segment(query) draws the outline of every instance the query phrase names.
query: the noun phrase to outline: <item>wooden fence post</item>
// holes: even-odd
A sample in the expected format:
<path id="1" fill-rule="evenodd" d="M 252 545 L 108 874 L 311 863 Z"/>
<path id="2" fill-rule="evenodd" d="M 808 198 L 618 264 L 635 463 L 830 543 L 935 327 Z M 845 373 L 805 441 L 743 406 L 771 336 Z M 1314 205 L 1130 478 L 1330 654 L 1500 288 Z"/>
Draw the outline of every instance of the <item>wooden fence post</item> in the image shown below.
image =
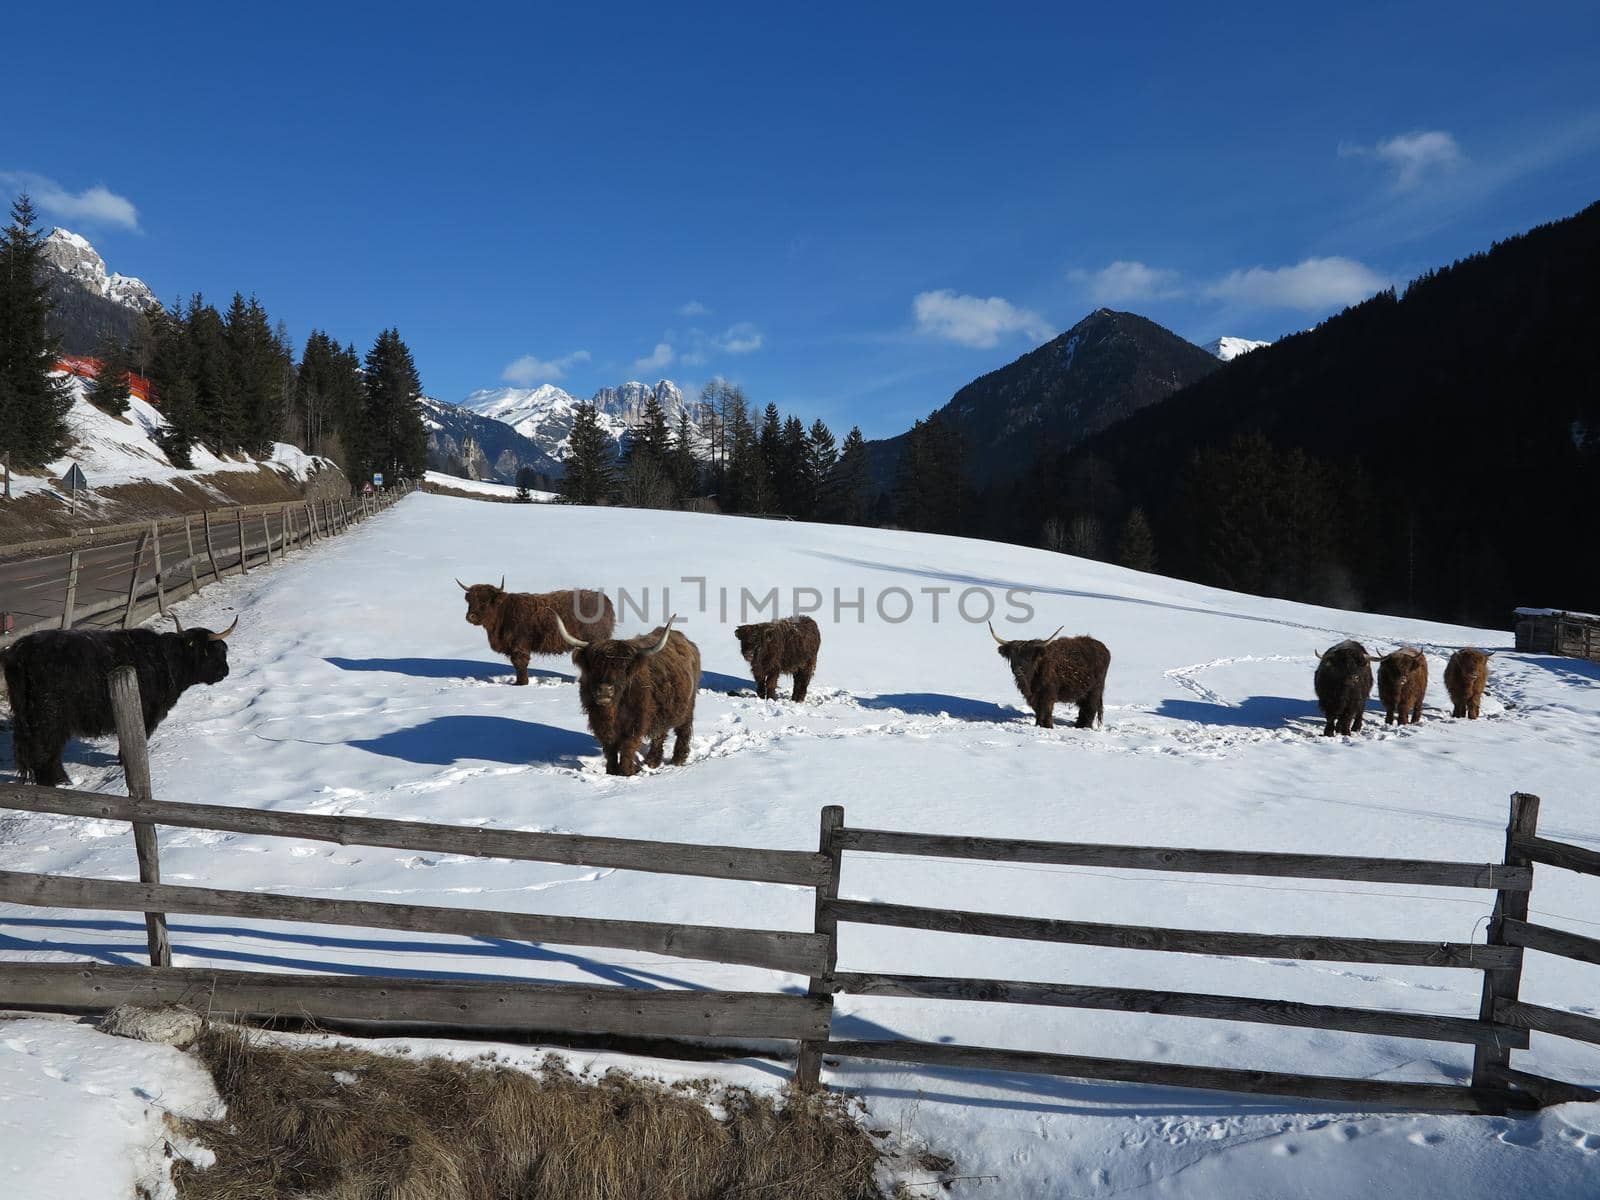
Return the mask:
<path id="1" fill-rule="evenodd" d="M 67 630 L 72 628 L 75 614 L 75 602 L 80 562 L 80 552 L 74 550 L 70 556 L 66 590 L 61 621 L 61 628 Z"/>
<path id="2" fill-rule="evenodd" d="M 270 566 L 274 560 L 270 527 L 267 515 L 264 511 L 262 517 L 263 530 L 266 552 L 266 561 Z"/>
<path id="3" fill-rule="evenodd" d="M 147 543 L 150 537 L 150 533 L 147 529 L 139 539 L 132 565 L 130 582 L 122 624 L 122 628 L 126 629 L 130 626 L 135 605 L 139 575 Z"/>
<path id="4" fill-rule="evenodd" d="M 129 666 L 115 668 L 110 677 L 110 695 L 129 796 L 136 807 L 148 804 L 152 798 L 147 740 L 136 671 Z M 157 833 L 154 824 L 136 821 L 132 824 L 141 883 L 160 883 Z M 165 914 L 145 913 L 151 966 L 171 967 L 171 949 Z"/>
<path id="5" fill-rule="evenodd" d="M 152 522 L 151 530 L 155 578 L 158 612 L 164 615 L 166 611 L 163 577 L 159 522 Z"/>
<path id="6" fill-rule="evenodd" d="M 236 521 L 239 546 L 239 571 L 241 575 L 247 575 L 249 569 L 247 561 L 247 546 L 244 522 L 244 511 L 241 507 L 236 510 Z"/>
<path id="7" fill-rule="evenodd" d="M 1515 838 L 1530 838 L 1536 835 L 1540 797 L 1525 793 L 1514 793 L 1511 798 L 1504 859 L 1506 865 L 1532 868 L 1532 861 L 1512 849 Z M 1495 1007 L 1498 1000 L 1517 1000 L 1520 988 L 1522 961 L 1520 956 L 1513 967 L 1485 970 L 1479 1020 L 1492 1023 L 1495 1019 Z M 1507 920 L 1527 921 L 1530 896 L 1528 891 L 1499 890 L 1497 894 L 1486 936 L 1486 944 L 1505 947 L 1504 924 Z M 1510 1065 L 1510 1046 L 1479 1046 L 1475 1048 L 1471 1083 L 1474 1088 L 1504 1088 L 1502 1073 Z"/>
<path id="8" fill-rule="evenodd" d="M 186 514 L 184 520 L 184 527 L 189 570 L 191 581 L 191 596 L 197 594 L 199 588 L 192 531 L 192 517 Z"/>
<path id="9" fill-rule="evenodd" d="M 220 579 L 220 573 L 213 542 L 212 534 L 211 511 L 207 509 L 203 511 L 204 538 L 214 582 Z"/>
<path id="10" fill-rule="evenodd" d="M 845 823 L 843 806 L 829 805 L 821 809 L 819 851 L 829 859 L 828 877 L 817 885 L 814 922 L 815 932 L 827 939 L 827 948 L 824 976 L 810 978 L 808 994 L 825 1000 L 830 1028 L 833 1003 L 832 977 L 837 965 L 838 950 L 837 923 L 830 906 L 838 897 L 843 852 L 837 835 Z M 823 1052 L 826 1042 L 820 1041 L 802 1041 L 798 1052 L 794 1080 L 796 1086 L 803 1089 L 813 1089 L 819 1086 Z"/>

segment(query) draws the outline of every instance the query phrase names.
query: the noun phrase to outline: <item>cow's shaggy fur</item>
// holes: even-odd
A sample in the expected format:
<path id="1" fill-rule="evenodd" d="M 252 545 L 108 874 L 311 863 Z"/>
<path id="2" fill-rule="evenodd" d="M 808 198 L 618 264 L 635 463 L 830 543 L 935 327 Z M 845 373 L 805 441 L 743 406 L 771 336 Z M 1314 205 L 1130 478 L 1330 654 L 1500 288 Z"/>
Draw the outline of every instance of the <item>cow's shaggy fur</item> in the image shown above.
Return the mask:
<path id="1" fill-rule="evenodd" d="M 22 777 L 44 787 L 70 783 L 62 763 L 63 750 L 72 736 L 96 737 L 115 733 L 115 721 L 110 700 L 110 676 L 115 667 L 130 666 L 136 670 L 146 735 L 153 732 L 174 707 L 185 690 L 196 684 L 216 684 L 229 674 L 225 635 L 197 628 L 176 632 L 159 632 L 152 629 L 44 631 L 25 636 L 0 654 L 13 715 L 13 738 L 16 763 Z"/>
<path id="2" fill-rule="evenodd" d="M 1457 718 L 1479 719 L 1481 704 L 1489 672 L 1489 659 L 1493 655 L 1474 648 L 1462 648 L 1453 653 L 1445 668 L 1444 679 L 1452 704 L 1452 715 Z"/>
<path id="3" fill-rule="evenodd" d="M 810 616 L 799 615 L 769 622 L 740 625 L 735 630 L 742 656 L 751 665 L 757 696 L 768 699 L 775 698 L 779 675 L 790 674 L 793 678 L 793 700 L 798 703 L 804 701 L 809 683 L 814 675 L 821 641 L 820 629 Z"/>
<path id="4" fill-rule="evenodd" d="M 1419 649 L 1403 647 L 1383 657 L 1379 664 L 1377 675 L 1377 684 L 1380 700 L 1385 710 L 1385 724 L 1414 724 L 1420 721 L 1429 678 L 1429 669 L 1425 654 Z"/>
<path id="5" fill-rule="evenodd" d="M 1003 641 L 993 634 L 992 625 L 989 630 L 999 644 L 998 652 L 1009 664 L 1020 692 L 1034 712 L 1038 727 L 1054 727 L 1053 709 L 1057 703 L 1071 702 L 1078 706 L 1076 728 L 1090 728 L 1103 719 L 1103 694 L 1110 658 L 1109 650 L 1103 643 L 1090 636 Z"/>
<path id="6" fill-rule="evenodd" d="M 580 672 L 579 694 L 590 727 L 605 752 L 607 774 L 630 775 L 637 773 L 639 748 L 647 743 L 644 765 L 654 768 L 662 764 L 666 734 L 674 732 L 673 766 L 687 762 L 701 668 L 699 649 L 680 632 L 670 629 L 670 623 L 647 634 L 624 640 L 597 640 L 573 649 L 572 657 Z"/>
<path id="7" fill-rule="evenodd" d="M 1318 654 L 1319 663 L 1315 673 L 1314 686 L 1320 708 L 1325 718 L 1324 736 L 1345 735 L 1360 731 L 1363 723 L 1365 706 L 1373 688 L 1373 672 L 1371 666 L 1374 659 L 1358 641 L 1346 640 Z"/>
<path id="8" fill-rule="evenodd" d="M 516 670 L 516 685 L 529 684 L 528 663 L 532 654 L 550 655 L 567 653 L 569 648 L 558 632 L 554 618 L 559 615 L 568 630 L 581 640 L 603 641 L 612 637 L 615 624 L 614 604 L 603 592 L 585 589 L 556 591 L 547 593 L 513 593 L 505 591 L 503 578 L 500 586 L 490 584 L 462 585 L 467 605 L 466 622 L 484 628 L 491 650 L 507 657 Z"/>

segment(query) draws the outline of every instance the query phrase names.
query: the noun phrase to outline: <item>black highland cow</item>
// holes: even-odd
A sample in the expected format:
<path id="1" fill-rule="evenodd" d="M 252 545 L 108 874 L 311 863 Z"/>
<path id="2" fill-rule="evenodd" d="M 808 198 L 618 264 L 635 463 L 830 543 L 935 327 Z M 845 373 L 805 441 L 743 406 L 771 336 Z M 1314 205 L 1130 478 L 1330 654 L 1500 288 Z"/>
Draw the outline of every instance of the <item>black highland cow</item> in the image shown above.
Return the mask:
<path id="1" fill-rule="evenodd" d="M 0 654 L 13 715 L 13 734 L 16 762 L 22 777 L 44 787 L 70 783 L 62 763 L 62 752 L 71 736 L 103 736 L 116 732 L 110 697 L 110 676 L 115 667 L 132 666 L 137 674 L 146 735 L 153 732 L 191 685 L 219 683 L 229 674 L 226 640 L 237 626 L 238 619 L 220 634 L 201 628 L 162 633 L 152 629 L 44 631 L 25 636 Z"/>
<path id="2" fill-rule="evenodd" d="M 688 759 L 694 707 L 701 674 L 700 656 L 696 645 L 671 626 L 676 617 L 670 617 L 666 625 L 631 639 L 581 640 L 568 633 L 558 614 L 555 621 L 561 636 L 573 649 L 573 660 L 580 670 L 580 699 L 591 729 L 604 750 L 607 774 L 636 775 L 640 745 L 648 743 L 644 764 L 652 768 L 661 766 L 667 732 L 675 732 L 672 765 L 682 765 Z"/>
<path id="3" fill-rule="evenodd" d="M 1090 728 L 1103 719 L 1103 696 L 1110 655 L 1106 645 L 1091 636 L 1079 636 L 1058 640 L 1059 629 L 1050 638 L 1006 641 L 994 633 L 991 622 L 989 630 L 997 643 L 999 655 L 1008 662 L 1020 692 L 1034 712 L 1038 727 L 1054 727 L 1053 709 L 1057 703 L 1072 702 L 1078 706 L 1076 728 Z"/>
<path id="4" fill-rule="evenodd" d="M 793 676 L 793 702 L 804 702 L 809 683 L 814 675 L 821 641 L 820 629 L 810 616 L 798 615 L 769 622 L 740 625 L 734 631 L 744 658 L 751 665 L 757 696 L 766 699 L 775 698 L 779 676 L 786 673 Z"/>
<path id="5" fill-rule="evenodd" d="M 1319 662 L 1314 678 L 1314 687 L 1320 708 L 1325 718 L 1324 736 L 1345 735 L 1360 731 L 1363 723 L 1365 707 L 1373 686 L 1372 663 L 1378 659 L 1367 653 L 1363 645 L 1353 640 L 1346 640 L 1317 655 Z"/>

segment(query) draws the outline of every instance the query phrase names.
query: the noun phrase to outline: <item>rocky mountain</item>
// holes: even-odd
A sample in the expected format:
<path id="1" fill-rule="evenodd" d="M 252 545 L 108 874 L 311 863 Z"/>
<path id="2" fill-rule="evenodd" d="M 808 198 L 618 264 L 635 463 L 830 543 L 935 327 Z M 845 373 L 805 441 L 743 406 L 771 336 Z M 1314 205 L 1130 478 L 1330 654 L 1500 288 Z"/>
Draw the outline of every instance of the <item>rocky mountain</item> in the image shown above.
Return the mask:
<path id="1" fill-rule="evenodd" d="M 545 484 L 561 475 L 561 465 L 532 441 L 504 422 L 431 397 L 422 397 L 423 422 L 429 433 L 427 465 L 429 469 L 473 479 L 514 484 L 520 471 L 530 467 Z"/>
<path id="2" fill-rule="evenodd" d="M 1202 348 L 1221 361 L 1228 362 L 1241 355 L 1271 344 L 1270 342 L 1258 341 L 1235 337 L 1222 336 L 1204 344 Z"/>
<path id="3" fill-rule="evenodd" d="M 157 306 L 158 301 L 151 289 L 140 279 L 108 271 L 105 261 L 88 240 L 67 230 L 56 227 L 45 240 L 43 250 L 47 283 L 54 306 L 50 327 L 67 354 L 93 355 L 108 337 L 127 340 L 134 334 L 141 315 Z"/>
<path id="4" fill-rule="evenodd" d="M 979 486 L 1021 473 L 1046 450 L 1062 451 L 1218 369 L 1218 358 L 1140 315 L 1101 308 L 1065 332 L 1010 364 L 966 384 L 937 414 L 964 434 L 969 475 Z M 890 484 L 909 434 L 869 444 L 874 477 L 882 487 Z"/>
<path id="5" fill-rule="evenodd" d="M 557 386 L 547 384 L 534 388 L 511 387 L 481 390 L 468 395 L 458 407 L 478 416 L 502 423 L 533 444 L 550 463 L 558 464 L 566 459 L 576 407 L 581 401 Z M 652 397 L 660 403 L 672 428 L 676 429 L 680 413 L 687 412 L 696 435 L 702 433 L 700 405 L 687 403 L 675 383 L 662 379 L 653 386 L 633 380 L 614 388 L 601 388 L 592 398 L 602 426 L 619 445 L 627 432 L 642 425 L 645 405 Z"/>

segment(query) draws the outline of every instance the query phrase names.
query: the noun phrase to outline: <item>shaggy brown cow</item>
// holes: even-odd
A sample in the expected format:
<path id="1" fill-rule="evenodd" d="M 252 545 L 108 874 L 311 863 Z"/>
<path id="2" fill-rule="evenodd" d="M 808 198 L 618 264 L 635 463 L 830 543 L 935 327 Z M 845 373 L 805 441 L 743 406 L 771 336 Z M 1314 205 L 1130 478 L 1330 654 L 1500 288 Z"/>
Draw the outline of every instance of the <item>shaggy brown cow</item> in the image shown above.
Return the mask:
<path id="1" fill-rule="evenodd" d="M 556 628 L 556 614 L 565 615 L 585 640 L 609 640 L 615 627 L 614 605 L 603 592 L 588 590 L 569 590 L 538 594 L 506 592 L 504 576 L 499 585 L 481 584 L 469 586 L 456 581 L 466 594 L 466 622 L 484 628 L 492 651 L 505 655 L 516 669 L 516 685 L 528 685 L 528 663 L 531 654 L 562 654 L 568 650 Z"/>
<path id="2" fill-rule="evenodd" d="M 1478 719 L 1489 670 L 1489 659 L 1493 653 L 1471 648 L 1462 648 L 1453 653 L 1445 668 L 1444 679 L 1453 707 L 1452 715 L 1457 718 Z"/>
<path id="3" fill-rule="evenodd" d="M 1094 637 L 1080 636 L 1057 640 L 1060 629 L 1048 639 L 1002 640 L 994 633 L 991 622 L 988 629 L 998 645 L 998 652 L 1009 664 L 1020 692 L 1035 713 L 1037 726 L 1048 728 L 1054 727 L 1053 709 L 1057 703 L 1070 702 L 1078 706 L 1076 728 L 1090 728 L 1103 718 L 1103 692 L 1110 659 L 1108 648 Z"/>
<path id="4" fill-rule="evenodd" d="M 580 699 L 592 731 L 604 749 L 607 773 L 631 776 L 637 772 L 639 745 L 648 742 L 644 763 L 651 768 L 661 766 L 667 732 L 675 732 L 672 765 L 682 765 L 688 759 L 694 707 L 701 673 L 699 649 L 681 633 L 671 629 L 675 615 L 662 627 L 628 640 L 581 640 L 569 634 L 559 616 L 554 619 L 561 638 L 574 649 L 573 659 L 580 670 Z"/>
<path id="5" fill-rule="evenodd" d="M 793 675 L 793 700 L 798 703 L 804 701 L 809 683 L 815 672 L 821 637 L 817 623 L 809 616 L 799 615 L 769 622 L 741 625 L 734 630 L 744 659 L 751 664 L 757 695 L 762 698 L 775 698 L 779 675 L 785 673 Z"/>
<path id="6" fill-rule="evenodd" d="M 1360 731 L 1363 723 L 1365 706 L 1372 690 L 1374 676 L 1370 665 L 1378 659 L 1366 653 L 1364 646 L 1353 640 L 1346 640 L 1317 655 L 1319 663 L 1315 673 L 1314 686 L 1320 708 L 1326 720 L 1323 736 L 1333 736 L 1336 730 L 1341 736 Z"/>
<path id="7" fill-rule="evenodd" d="M 1383 657 L 1379 664 L 1377 675 L 1378 694 L 1385 710 L 1385 724 L 1414 724 L 1420 721 L 1429 678 L 1428 664 L 1425 654 L 1417 648 L 1402 647 Z"/>

